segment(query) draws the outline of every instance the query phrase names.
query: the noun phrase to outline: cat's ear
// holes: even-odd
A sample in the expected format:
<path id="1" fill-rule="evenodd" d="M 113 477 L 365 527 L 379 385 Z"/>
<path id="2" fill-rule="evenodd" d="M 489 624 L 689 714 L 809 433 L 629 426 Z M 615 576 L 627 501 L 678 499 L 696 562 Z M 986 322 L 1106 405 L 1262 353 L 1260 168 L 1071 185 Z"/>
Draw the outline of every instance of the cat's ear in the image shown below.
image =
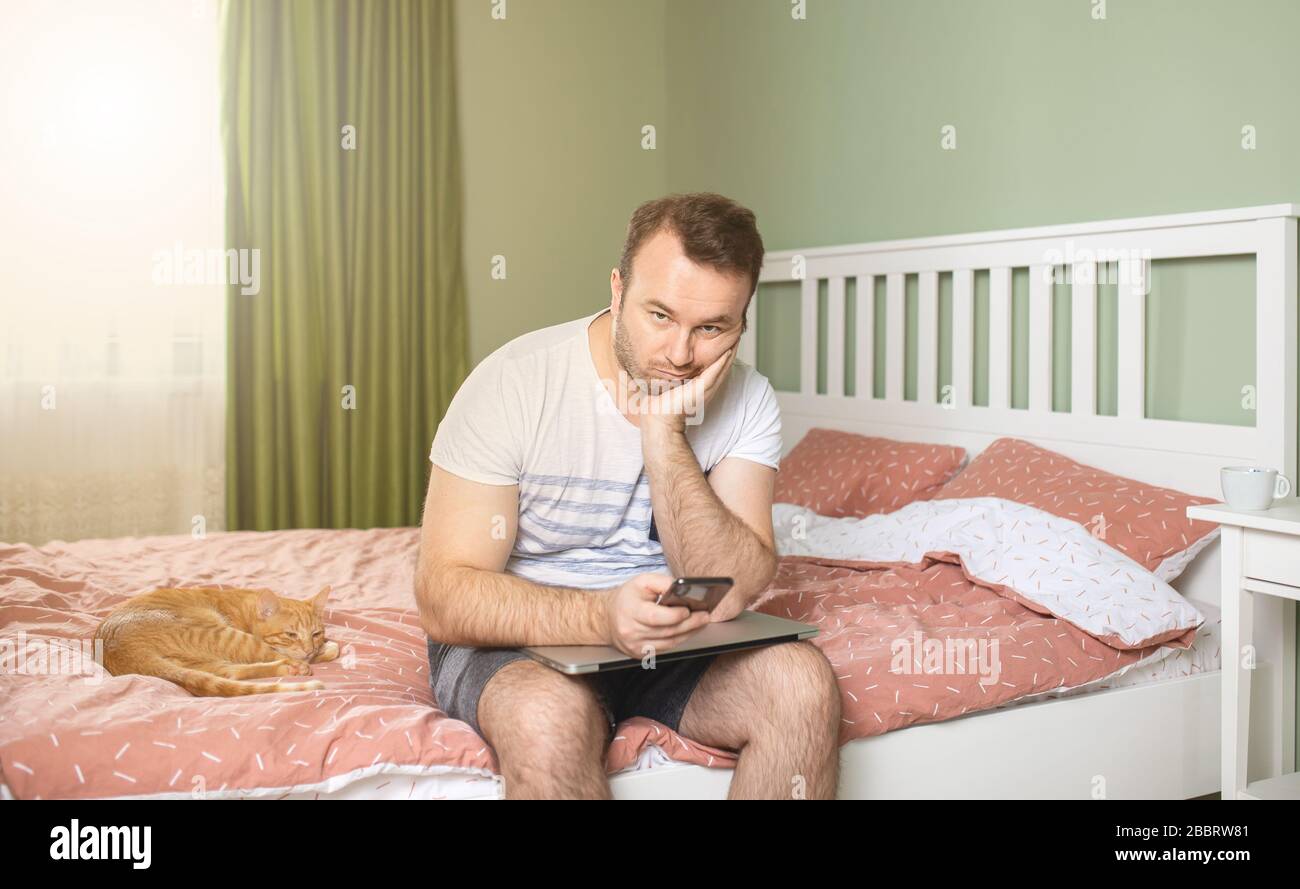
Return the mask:
<path id="1" fill-rule="evenodd" d="M 332 588 L 330 585 L 326 585 L 313 599 L 314 610 L 319 614 L 323 614 L 329 596 Z"/>
<path id="2" fill-rule="evenodd" d="M 280 607 L 278 597 L 270 590 L 263 589 L 259 591 L 257 603 L 257 612 L 259 619 L 266 620 L 278 612 Z"/>

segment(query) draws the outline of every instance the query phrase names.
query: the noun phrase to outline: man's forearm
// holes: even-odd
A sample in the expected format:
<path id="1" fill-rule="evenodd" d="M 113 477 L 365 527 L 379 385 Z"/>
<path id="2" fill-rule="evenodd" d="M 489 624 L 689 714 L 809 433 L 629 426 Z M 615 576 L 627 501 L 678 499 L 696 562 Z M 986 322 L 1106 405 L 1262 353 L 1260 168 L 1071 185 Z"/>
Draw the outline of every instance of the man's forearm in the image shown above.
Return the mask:
<path id="1" fill-rule="evenodd" d="M 526 645 L 577 644 L 601 645 L 610 643 L 606 605 L 609 590 L 592 590 L 542 585 L 508 574 L 462 566 L 421 566 L 417 568 L 417 590 L 423 629 L 436 641 L 457 645 L 518 647 Z"/>
<path id="2" fill-rule="evenodd" d="M 679 576 L 731 576 L 736 581 L 722 612 L 729 618 L 747 607 L 769 584 L 776 570 L 776 556 L 753 530 L 723 504 L 707 481 L 683 430 L 651 431 L 647 429 L 642 431 L 646 471 L 649 479 L 653 510 L 661 544 L 670 567 Z"/>

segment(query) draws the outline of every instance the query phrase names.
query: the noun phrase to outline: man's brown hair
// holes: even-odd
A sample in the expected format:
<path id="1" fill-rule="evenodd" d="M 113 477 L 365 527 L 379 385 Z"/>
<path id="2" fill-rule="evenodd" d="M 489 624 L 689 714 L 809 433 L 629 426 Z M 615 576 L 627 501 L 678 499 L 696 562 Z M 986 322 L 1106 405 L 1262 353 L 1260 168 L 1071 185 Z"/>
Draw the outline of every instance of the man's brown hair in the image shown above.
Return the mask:
<path id="1" fill-rule="evenodd" d="M 641 204 L 632 215 L 619 265 L 619 272 L 625 288 L 630 284 L 633 258 L 643 243 L 658 232 L 668 230 L 677 237 L 685 254 L 692 262 L 725 272 L 742 273 L 748 277 L 751 299 L 759 278 L 765 250 L 753 212 L 734 201 L 716 193 L 699 192 L 669 195 Z M 746 318 L 742 315 L 742 332 L 747 326 Z"/>

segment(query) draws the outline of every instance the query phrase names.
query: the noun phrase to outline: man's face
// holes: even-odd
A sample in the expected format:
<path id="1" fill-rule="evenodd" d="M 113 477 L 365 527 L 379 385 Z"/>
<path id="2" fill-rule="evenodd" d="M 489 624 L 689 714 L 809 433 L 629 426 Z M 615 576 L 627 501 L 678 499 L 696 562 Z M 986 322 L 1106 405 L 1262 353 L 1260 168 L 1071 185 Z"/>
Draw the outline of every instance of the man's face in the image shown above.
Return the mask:
<path id="1" fill-rule="evenodd" d="M 614 351 L 621 368 L 634 380 L 665 380 L 669 387 L 698 375 L 739 340 L 744 310 L 750 297 L 748 275 L 729 274 L 692 262 L 682 251 L 676 235 L 662 230 L 643 243 L 634 259 L 631 281 L 624 287 L 616 269 L 611 278 Z"/>

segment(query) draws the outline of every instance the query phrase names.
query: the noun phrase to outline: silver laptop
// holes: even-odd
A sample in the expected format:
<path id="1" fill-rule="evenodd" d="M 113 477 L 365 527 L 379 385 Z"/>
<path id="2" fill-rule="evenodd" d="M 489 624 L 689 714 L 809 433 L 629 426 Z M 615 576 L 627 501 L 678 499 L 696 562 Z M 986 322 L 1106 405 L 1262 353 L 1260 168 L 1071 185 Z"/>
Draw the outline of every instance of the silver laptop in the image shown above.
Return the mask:
<path id="1" fill-rule="evenodd" d="M 744 611 L 734 619 L 708 624 L 676 647 L 654 654 L 657 663 L 811 638 L 818 634 L 818 627 L 754 611 Z M 641 666 L 641 658 L 632 658 L 612 646 L 557 645 L 525 647 L 521 650 L 531 657 L 563 673 L 579 674 Z"/>

